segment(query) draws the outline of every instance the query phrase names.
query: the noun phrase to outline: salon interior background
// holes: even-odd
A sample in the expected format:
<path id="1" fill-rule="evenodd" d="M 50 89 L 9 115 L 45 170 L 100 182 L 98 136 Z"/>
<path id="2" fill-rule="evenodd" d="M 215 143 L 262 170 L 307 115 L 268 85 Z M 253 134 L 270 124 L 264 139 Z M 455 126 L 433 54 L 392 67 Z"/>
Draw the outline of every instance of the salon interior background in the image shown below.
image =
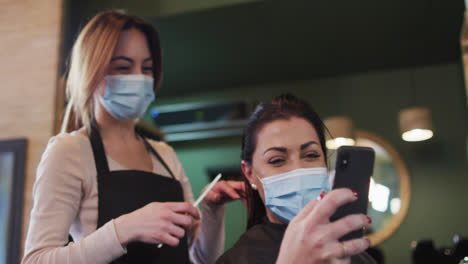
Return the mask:
<path id="1" fill-rule="evenodd" d="M 82 25 L 96 12 L 112 8 L 121 8 L 151 20 L 160 30 L 164 54 L 164 80 L 156 99 L 157 105 L 191 102 L 213 102 L 224 98 L 254 100 L 269 99 L 280 92 L 291 91 L 308 100 L 323 117 L 345 114 L 353 119 L 357 127 L 377 134 L 391 143 L 401 154 L 409 170 L 411 182 L 411 199 L 408 214 L 398 230 L 379 246 L 384 252 L 387 263 L 410 263 L 410 241 L 426 238 L 434 239 L 436 246 L 450 245 L 453 234 L 468 236 L 465 190 L 468 185 L 468 172 L 466 142 L 468 127 L 466 94 L 460 48 L 460 32 L 465 8 L 462 0 L 426 0 L 377 2 L 368 0 L 337 3 L 311 1 L 191 0 L 127 1 L 49 1 L 40 4 L 33 1 L 18 4 L 8 0 L 10 14 L 21 15 L 21 8 L 47 22 L 38 25 L 37 29 L 50 28 L 45 37 L 54 39 L 41 43 L 53 56 L 58 53 L 58 69 L 48 76 L 61 72 L 72 43 Z M 195 197 L 208 181 L 206 167 L 237 166 L 240 162 L 240 136 L 225 137 L 172 143 L 191 181 Z M 26 229 L 31 205 L 31 192 L 35 168 L 49 136 L 53 134 L 54 117 L 52 101 L 33 101 L 28 92 L 40 93 L 37 87 L 43 87 L 49 95 L 55 93 L 55 84 L 50 78 L 35 87 L 23 88 L 22 93 L 29 100 L 25 109 L 33 102 L 44 109 L 46 128 L 42 137 L 28 135 L 30 127 L 17 124 L 18 116 L 2 116 L 2 124 L 12 125 L 2 137 L 25 135 L 32 139 L 28 152 L 23 233 Z M 401 140 L 397 120 L 398 111 L 413 104 L 423 104 L 432 110 L 436 137 L 426 142 L 408 143 Z M 246 214 L 239 202 L 228 206 L 226 221 L 227 246 L 231 245 L 243 231 Z M 21 76 L 2 66 L 1 76 L 14 85 L 20 83 Z M 2 107 L 18 105 L 8 101 L 8 92 Z M 13 62 L 17 58 L 12 54 L 3 54 Z M 34 29 L 25 24 L 19 30 L 27 29 L 32 33 Z M 17 36 L 10 30 L 1 30 L 7 34 Z M 32 34 L 31 40 L 45 36 Z M 61 29 L 52 23 L 61 21 Z M 50 11 L 50 18 L 41 18 Z M 43 66 L 55 66 L 54 61 Z M 38 67 L 36 73 L 44 70 Z"/>

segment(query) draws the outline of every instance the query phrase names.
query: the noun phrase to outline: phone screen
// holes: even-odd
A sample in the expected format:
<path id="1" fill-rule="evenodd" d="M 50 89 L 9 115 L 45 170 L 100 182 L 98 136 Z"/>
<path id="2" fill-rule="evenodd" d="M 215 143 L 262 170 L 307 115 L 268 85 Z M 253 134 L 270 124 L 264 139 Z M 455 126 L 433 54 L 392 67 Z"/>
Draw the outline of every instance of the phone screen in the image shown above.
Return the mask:
<path id="1" fill-rule="evenodd" d="M 358 200 L 340 207 L 330 219 L 330 221 L 334 221 L 347 215 L 354 214 L 365 214 L 367 213 L 370 178 L 373 172 L 375 153 L 373 149 L 366 147 L 342 146 L 337 151 L 335 167 L 335 177 L 333 185 L 333 189 L 344 188 L 348 188 L 358 193 Z M 361 237 L 363 236 L 363 230 L 356 230 L 346 235 L 339 240 L 343 241 Z"/>

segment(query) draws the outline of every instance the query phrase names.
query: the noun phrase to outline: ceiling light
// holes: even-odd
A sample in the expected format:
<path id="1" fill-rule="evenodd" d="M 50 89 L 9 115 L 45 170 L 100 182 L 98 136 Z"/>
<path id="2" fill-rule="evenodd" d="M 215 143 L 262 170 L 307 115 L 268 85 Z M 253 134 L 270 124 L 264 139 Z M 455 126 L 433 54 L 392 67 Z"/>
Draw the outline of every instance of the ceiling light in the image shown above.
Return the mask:
<path id="1" fill-rule="evenodd" d="M 428 108 L 420 107 L 415 107 L 409 108 L 400 111 L 399 116 L 400 131 L 403 140 L 411 142 L 422 141 L 430 139 L 433 135 L 433 130 L 431 113 Z"/>
<path id="2" fill-rule="evenodd" d="M 326 133 L 326 147 L 329 149 L 336 149 L 344 145 L 355 145 L 353 122 L 349 117 L 342 116 L 338 116 L 326 119 L 324 123 L 329 133 Z"/>

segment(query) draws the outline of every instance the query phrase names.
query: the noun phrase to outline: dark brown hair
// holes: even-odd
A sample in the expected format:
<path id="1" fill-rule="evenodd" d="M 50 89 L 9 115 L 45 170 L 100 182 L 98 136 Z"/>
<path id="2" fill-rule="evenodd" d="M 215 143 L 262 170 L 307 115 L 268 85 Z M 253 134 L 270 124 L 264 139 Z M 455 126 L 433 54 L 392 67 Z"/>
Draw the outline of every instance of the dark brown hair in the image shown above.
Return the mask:
<path id="1" fill-rule="evenodd" d="M 267 124 L 277 120 L 287 120 L 293 117 L 301 118 L 309 122 L 315 129 L 317 133 L 325 159 L 327 165 L 327 154 L 325 145 L 324 124 L 316 112 L 312 109 L 308 103 L 291 94 L 283 94 L 276 97 L 269 103 L 260 103 L 256 108 L 254 112 L 251 116 L 244 130 L 242 142 L 242 149 L 241 158 L 252 167 L 252 157 L 257 145 L 257 135 L 261 128 Z M 246 177 L 243 177 L 246 187 L 246 194 L 248 209 L 248 218 L 247 229 L 262 222 L 262 219 L 266 214 L 265 206 L 257 191 L 252 189 Z"/>

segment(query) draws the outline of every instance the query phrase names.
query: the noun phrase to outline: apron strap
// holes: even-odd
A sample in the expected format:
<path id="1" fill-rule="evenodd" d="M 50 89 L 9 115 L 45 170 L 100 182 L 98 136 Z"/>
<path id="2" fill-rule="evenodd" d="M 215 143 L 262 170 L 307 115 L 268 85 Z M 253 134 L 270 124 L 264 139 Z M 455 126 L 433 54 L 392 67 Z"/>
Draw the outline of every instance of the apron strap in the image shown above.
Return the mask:
<path id="1" fill-rule="evenodd" d="M 158 153 L 145 138 L 141 135 L 139 136 L 142 138 L 147 149 L 152 152 L 155 157 L 156 157 L 169 173 L 174 180 L 177 180 L 172 172 L 162 158 Z"/>
<path id="2" fill-rule="evenodd" d="M 91 123 L 91 131 L 89 135 L 92 147 L 95 160 L 96 167 L 98 174 L 109 173 L 108 161 L 105 152 L 104 148 L 97 123 L 94 119 Z M 142 139 L 146 147 L 159 161 L 169 173 L 172 179 L 176 180 L 175 176 L 159 154 L 149 143 L 142 135 L 138 134 Z"/>
<path id="3" fill-rule="evenodd" d="M 89 135 L 93 152 L 96 167 L 98 174 L 106 174 L 109 172 L 108 161 L 106 157 L 106 156 L 101 136 L 100 135 L 99 128 L 96 121 L 93 119 L 91 123 L 91 130 Z"/>

